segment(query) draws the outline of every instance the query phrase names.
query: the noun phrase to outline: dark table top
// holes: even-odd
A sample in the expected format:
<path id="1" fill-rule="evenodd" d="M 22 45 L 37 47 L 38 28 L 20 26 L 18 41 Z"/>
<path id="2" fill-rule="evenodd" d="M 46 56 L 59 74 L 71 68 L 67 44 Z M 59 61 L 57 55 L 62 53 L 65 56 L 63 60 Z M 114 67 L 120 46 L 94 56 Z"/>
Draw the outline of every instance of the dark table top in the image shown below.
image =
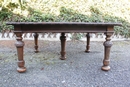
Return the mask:
<path id="1" fill-rule="evenodd" d="M 107 22 L 109 23 L 101 22 L 8 22 L 5 24 L 10 25 L 87 25 L 91 26 L 89 25 L 98 26 L 120 26 L 123 24 L 121 23 L 117 23 Z"/>

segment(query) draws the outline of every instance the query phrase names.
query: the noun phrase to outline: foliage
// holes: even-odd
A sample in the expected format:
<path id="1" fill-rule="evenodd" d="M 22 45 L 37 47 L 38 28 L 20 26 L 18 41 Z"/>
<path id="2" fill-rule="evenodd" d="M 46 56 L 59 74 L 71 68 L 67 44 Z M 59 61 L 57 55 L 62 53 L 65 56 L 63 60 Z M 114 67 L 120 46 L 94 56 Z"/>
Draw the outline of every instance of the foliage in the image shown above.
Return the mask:
<path id="1" fill-rule="evenodd" d="M 5 23 L 5 22 L 9 21 L 26 22 L 119 22 L 123 24 L 123 26 L 121 27 L 115 27 L 116 33 L 119 33 L 128 37 L 130 36 L 130 1 L 128 0 L 110 0 L 112 1 L 106 0 L 1 0 L 0 3 L 0 26 L 6 26 Z M 8 27 L 1 27 L 1 29 L 6 28 Z M 12 29 L 13 29 L 13 27 L 9 28 Z"/>

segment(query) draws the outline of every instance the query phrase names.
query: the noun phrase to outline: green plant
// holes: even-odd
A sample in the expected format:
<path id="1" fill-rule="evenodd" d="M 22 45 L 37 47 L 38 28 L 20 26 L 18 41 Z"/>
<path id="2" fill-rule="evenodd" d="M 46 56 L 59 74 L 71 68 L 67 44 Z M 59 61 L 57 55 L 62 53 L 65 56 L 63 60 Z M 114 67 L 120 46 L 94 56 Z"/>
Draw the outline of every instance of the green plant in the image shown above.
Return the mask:
<path id="1" fill-rule="evenodd" d="M 129 17 L 130 10 L 129 5 L 130 7 L 130 1 L 128 0 L 126 1 L 120 0 L 120 2 L 117 0 L 110 0 L 112 1 L 106 0 L 82 0 L 84 1 L 78 0 L 37 0 L 16 0 L 16 2 L 12 2 L 12 0 L 2 0 L 0 1 L 0 5 L 2 8 L 0 11 L 0 27 L 4 22 L 8 21 L 25 22 L 118 22 L 122 23 L 122 27 L 115 27 L 116 34 L 121 33 L 119 34 L 123 35 L 127 37 L 130 37 L 130 15 Z"/>
<path id="2" fill-rule="evenodd" d="M 74 33 L 71 38 L 73 41 L 73 39 L 75 40 L 79 40 L 85 35 L 82 33 Z"/>

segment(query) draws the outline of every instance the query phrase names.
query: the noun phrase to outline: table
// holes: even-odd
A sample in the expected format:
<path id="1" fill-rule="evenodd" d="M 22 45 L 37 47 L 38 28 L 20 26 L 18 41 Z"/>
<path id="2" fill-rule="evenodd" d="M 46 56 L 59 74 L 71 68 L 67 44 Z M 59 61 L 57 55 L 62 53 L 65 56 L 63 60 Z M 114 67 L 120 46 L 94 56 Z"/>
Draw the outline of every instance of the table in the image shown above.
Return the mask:
<path id="1" fill-rule="evenodd" d="M 22 41 L 22 34 L 25 33 L 34 33 L 34 39 L 35 47 L 34 45 L 35 51 L 36 54 L 38 51 L 38 33 L 46 32 L 47 33 L 61 33 L 60 39 L 61 43 L 61 53 L 60 51 L 61 56 L 60 59 L 65 60 L 66 58 L 65 53 L 66 55 L 65 46 L 66 42 L 66 38 L 65 33 L 87 33 L 86 35 L 87 39 L 86 43 L 87 43 L 85 52 L 89 53 L 90 51 L 90 33 L 104 33 L 106 36 L 106 41 L 103 43 L 104 47 L 104 52 L 103 67 L 102 65 L 101 69 L 106 71 L 110 70 L 110 68 L 109 64 L 110 60 L 109 55 L 110 57 L 110 50 L 112 45 L 111 38 L 112 34 L 113 36 L 114 30 L 114 26 L 121 26 L 121 23 L 96 23 L 78 22 L 8 22 L 5 24 L 9 25 L 13 25 L 14 27 L 14 32 L 16 36 L 16 41 L 15 45 L 17 49 L 18 61 L 18 66 L 17 71 L 20 72 L 25 72 L 26 70 L 24 58 L 23 53 L 24 41 Z"/>

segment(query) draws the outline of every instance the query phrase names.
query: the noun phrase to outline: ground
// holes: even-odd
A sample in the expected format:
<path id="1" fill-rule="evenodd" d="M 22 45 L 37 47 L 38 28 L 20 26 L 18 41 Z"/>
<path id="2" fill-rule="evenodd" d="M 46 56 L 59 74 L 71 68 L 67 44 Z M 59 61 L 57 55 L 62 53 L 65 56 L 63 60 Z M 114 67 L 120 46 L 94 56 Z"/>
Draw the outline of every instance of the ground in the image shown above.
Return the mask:
<path id="1" fill-rule="evenodd" d="M 67 41 L 66 46 L 66 55 L 67 59 L 65 60 L 61 60 L 59 59 L 60 55 L 60 41 L 46 41 L 40 40 L 39 43 L 39 53 L 34 53 L 34 44 L 32 40 L 25 40 L 24 54 L 25 64 L 27 71 L 24 73 L 19 73 L 16 71 L 17 65 L 17 54 L 16 49 L 14 45 L 15 41 L 13 40 L 5 40 L 7 41 L 2 40 L 1 42 L 0 40 L 0 87 L 129 87 L 130 85 L 130 72 L 129 74 L 130 68 L 130 48 L 130 41 L 114 41 L 111 49 L 110 62 L 111 70 L 106 72 L 101 70 L 102 62 L 102 61 L 104 57 L 104 50 L 103 43 L 102 41 L 96 42 L 98 41 L 92 41 L 91 44 L 91 52 L 89 53 L 85 53 L 84 51 L 86 46 L 86 42 L 84 41 Z"/>

